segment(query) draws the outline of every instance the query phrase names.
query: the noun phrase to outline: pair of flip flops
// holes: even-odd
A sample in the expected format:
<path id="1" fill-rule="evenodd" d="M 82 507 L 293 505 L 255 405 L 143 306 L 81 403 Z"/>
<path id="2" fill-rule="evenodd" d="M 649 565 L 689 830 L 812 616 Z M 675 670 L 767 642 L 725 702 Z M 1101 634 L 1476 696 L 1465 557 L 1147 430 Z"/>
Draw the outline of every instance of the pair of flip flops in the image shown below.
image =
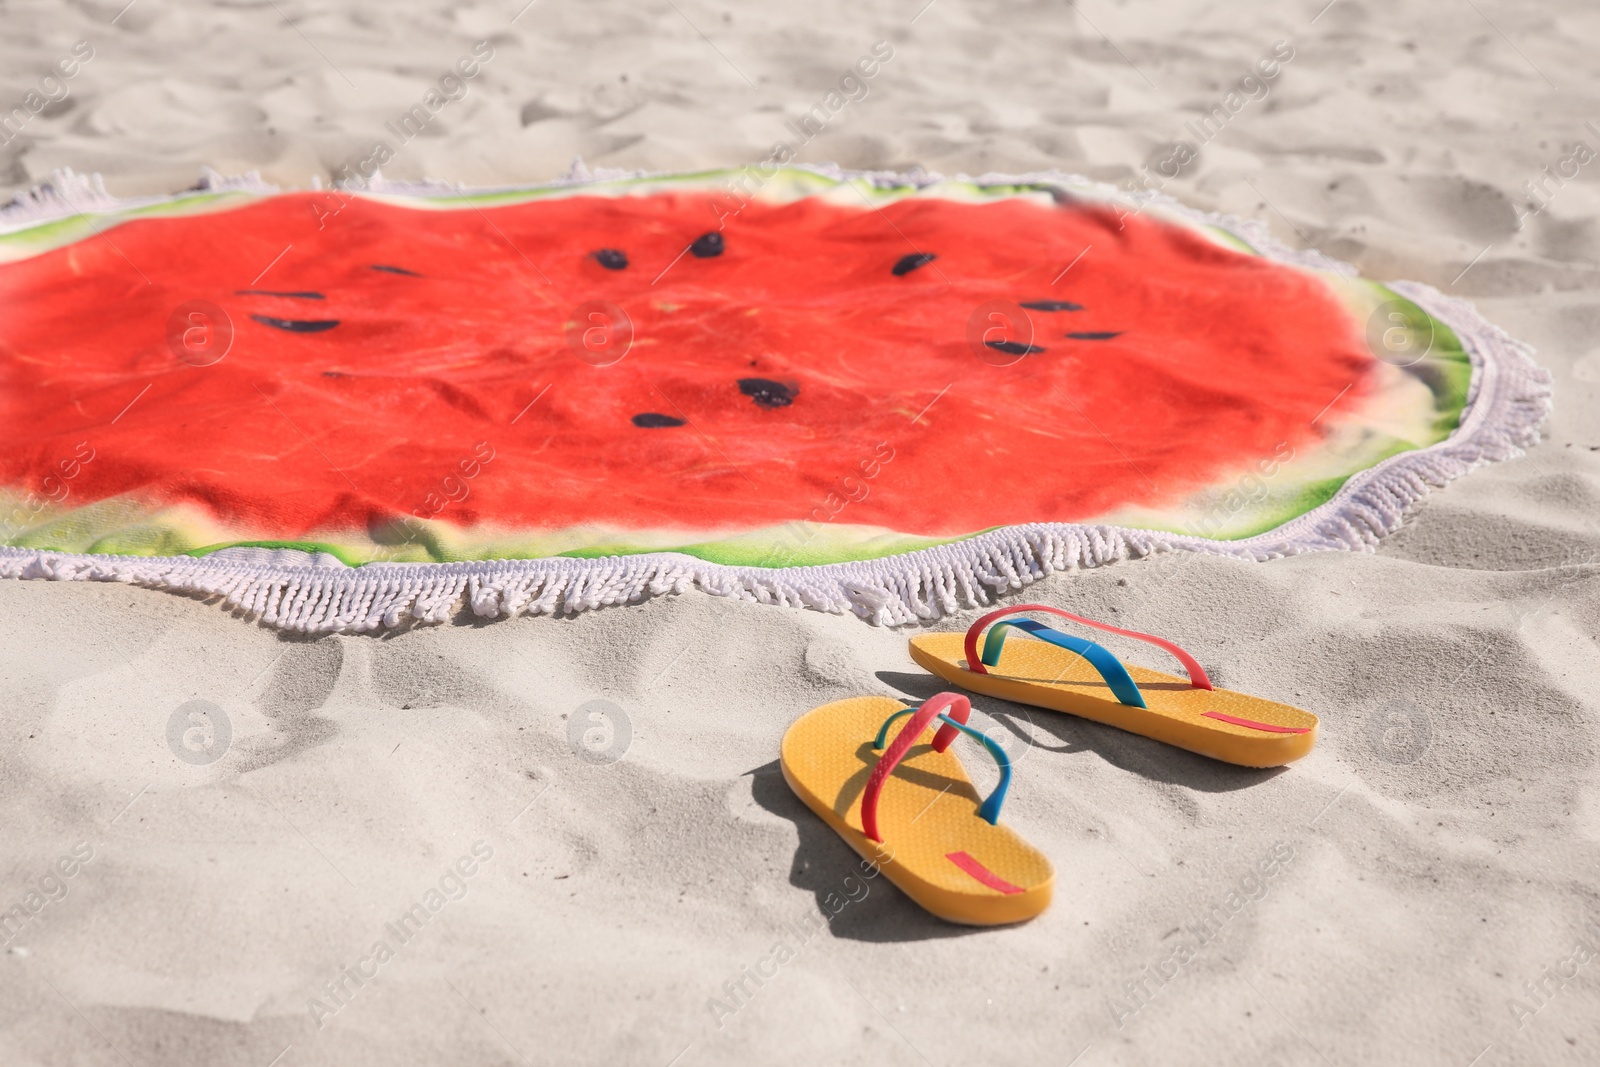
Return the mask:
<path id="1" fill-rule="evenodd" d="M 961 694 L 945 691 L 914 709 L 888 697 L 857 697 L 818 707 L 793 723 L 782 741 L 781 768 L 791 789 L 853 848 L 921 906 L 940 918 L 973 926 L 1024 921 L 1042 912 L 1051 900 L 1054 876 L 1048 859 L 998 819 L 1011 782 L 1010 760 L 1002 746 L 968 724 L 971 702 Z M 913 636 L 909 653 L 918 664 L 947 681 L 973 692 L 1088 718 L 1217 759 L 1248 767 L 1278 767 L 1308 754 L 1315 742 L 1318 718 L 1296 707 L 1214 687 L 1199 662 L 1172 642 L 1040 605 L 1024 605 L 983 615 L 965 632 Z M 1125 664 L 1103 646 L 1030 619 L 1023 613 L 1045 613 L 1155 645 L 1178 659 L 1188 678 Z M 980 743 L 999 766 L 999 784 L 981 799 L 950 744 L 964 735 Z M 1038 640 L 1006 640 L 1016 631 Z"/>

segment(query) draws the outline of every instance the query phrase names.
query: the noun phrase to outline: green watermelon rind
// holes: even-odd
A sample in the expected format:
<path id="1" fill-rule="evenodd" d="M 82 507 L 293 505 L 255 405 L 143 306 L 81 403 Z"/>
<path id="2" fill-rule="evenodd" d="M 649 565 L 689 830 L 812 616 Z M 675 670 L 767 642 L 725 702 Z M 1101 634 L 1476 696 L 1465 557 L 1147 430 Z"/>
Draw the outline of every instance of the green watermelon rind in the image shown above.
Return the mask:
<path id="1" fill-rule="evenodd" d="M 256 198 L 256 194 L 238 190 L 194 194 L 171 201 L 123 208 L 98 216 L 110 224 L 97 226 L 93 216 L 82 212 L 10 232 L 0 231 L 0 250 L 18 249 L 25 256 L 34 255 L 86 239 L 128 221 L 149 218 L 179 217 L 244 206 L 244 202 Z"/>

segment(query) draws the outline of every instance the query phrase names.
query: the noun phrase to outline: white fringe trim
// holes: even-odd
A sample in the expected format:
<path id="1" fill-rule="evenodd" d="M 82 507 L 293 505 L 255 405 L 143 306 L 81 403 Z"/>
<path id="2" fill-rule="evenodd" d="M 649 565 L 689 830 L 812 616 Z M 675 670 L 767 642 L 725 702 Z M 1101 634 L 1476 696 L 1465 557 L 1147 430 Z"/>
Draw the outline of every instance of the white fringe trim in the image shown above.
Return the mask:
<path id="1" fill-rule="evenodd" d="M 712 595 L 858 616 L 878 625 L 907 624 L 986 604 L 1053 574 L 1176 549 L 1256 561 L 1321 550 L 1372 550 L 1428 492 L 1487 463 L 1513 458 L 1535 443 L 1551 407 L 1550 374 L 1532 363 L 1532 349 L 1483 319 L 1470 304 L 1414 282 L 1390 285 L 1456 331 L 1473 362 L 1472 384 L 1461 424 L 1447 440 L 1424 449 L 1399 454 L 1351 477 L 1334 497 L 1310 512 L 1255 538 L 1225 541 L 1113 526 L 1048 523 L 1007 527 L 958 542 L 876 560 L 780 569 L 726 566 L 671 552 L 592 559 L 557 558 L 412 564 L 375 563 L 352 569 L 323 554 L 231 548 L 203 558 L 107 556 L 0 547 L 0 578 L 126 582 L 215 600 L 271 626 L 303 633 L 360 632 L 450 620 L 465 602 L 478 617 L 574 613 L 697 588 Z M 0 232 L 60 217 L 91 203 L 99 211 L 123 210 L 133 203 L 109 197 L 98 179 L 66 173 L 0 211 Z M 1194 211 L 1159 193 L 1134 198 L 1236 233 L 1272 259 L 1313 267 L 1330 266 L 1320 254 L 1290 249 L 1274 239 L 1263 223 Z M 925 185 L 941 179 L 932 174 L 892 175 L 817 168 L 824 176 Z M 1082 178 L 1052 173 L 1020 176 L 984 175 L 979 184 L 1056 183 L 1093 186 Z M 228 180 L 208 170 L 199 189 L 273 192 L 254 175 Z M 380 182 L 384 194 L 459 192 L 444 184 Z M 594 180 L 577 160 L 563 185 Z"/>

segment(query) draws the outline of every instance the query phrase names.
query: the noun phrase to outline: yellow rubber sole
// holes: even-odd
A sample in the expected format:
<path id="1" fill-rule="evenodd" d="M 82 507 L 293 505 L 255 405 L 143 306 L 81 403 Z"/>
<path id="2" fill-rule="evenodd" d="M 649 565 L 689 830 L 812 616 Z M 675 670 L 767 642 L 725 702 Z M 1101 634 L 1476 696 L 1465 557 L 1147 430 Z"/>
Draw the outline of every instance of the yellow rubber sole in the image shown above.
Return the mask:
<path id="1" fill-rule="evenodd" d="M 885 783 L 879 799 L 878 824 L 883 842 L 872 841 L 863 833 L 860 808 L 864 788 L 882 753 L 871 748 L 881 724 L 905 705 L 888 697 L 859 697 L 822 705 L 798 719 L 783 737 L 780 763 L 786 781 L 800 799 L 907 896 L 935 916 L 956 923 L 985 926 L 1021 922 L 1040 914 L 1052 900 L 1054 873 L 1047 858 L 1007 826 L 990 824 L 977 815 L 980 798 L 952 747 L 941 754 L 930 746 L 937 720 L 912 747 Z"/>

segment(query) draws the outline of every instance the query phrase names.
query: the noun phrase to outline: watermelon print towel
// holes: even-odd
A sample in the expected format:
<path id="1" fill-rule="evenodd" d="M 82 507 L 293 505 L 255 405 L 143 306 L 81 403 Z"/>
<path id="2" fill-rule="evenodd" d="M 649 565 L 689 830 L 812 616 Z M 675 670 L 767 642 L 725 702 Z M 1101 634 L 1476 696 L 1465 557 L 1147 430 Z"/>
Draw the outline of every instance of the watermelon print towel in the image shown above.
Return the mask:
<path id="1" fill-rule="evenodd" d="M 0 237 L 0 575 L 123 581 L 210 595 L 288 629 L 362 631 L 471 610 L 481 615 L 573 611 L 688 588 L 901 623 L 984 602 L 1052 572 L 1175 547 L 1260 560 L 1310 549 L 1370 547 L 1427 489 L 1532 441 L 1549 405 L 1547 378 L 1518 343 L 1429 287 L 1364 281 L 1343 265 L 1277 245 L 1263 228 L 1056 174 L 962 179 L 791 168 L 756 184 L 740 174 L 578 176 L 546 187 L 471 192 L 377 181 L 364 189 L 287 192 L 215 176 L 173 199 L 116 201 L 96 183 L 68 173 L 5 211 Z"/>

